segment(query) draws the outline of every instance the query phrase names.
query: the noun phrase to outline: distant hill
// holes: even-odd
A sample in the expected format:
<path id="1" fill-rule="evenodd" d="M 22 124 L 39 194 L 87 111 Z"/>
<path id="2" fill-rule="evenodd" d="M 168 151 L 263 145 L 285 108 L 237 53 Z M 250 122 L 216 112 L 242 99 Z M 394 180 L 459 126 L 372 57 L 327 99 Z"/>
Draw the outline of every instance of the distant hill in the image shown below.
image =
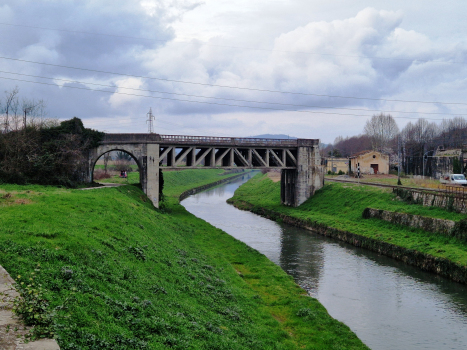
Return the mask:
<path id="1" fill-rule="evenodd" d="M 297 139 L 297 137 L 287 135 L 283 134 L 260 134 L 262 135 L 248 136 L 245 138 L 259 138 L 276 139 Z"/>

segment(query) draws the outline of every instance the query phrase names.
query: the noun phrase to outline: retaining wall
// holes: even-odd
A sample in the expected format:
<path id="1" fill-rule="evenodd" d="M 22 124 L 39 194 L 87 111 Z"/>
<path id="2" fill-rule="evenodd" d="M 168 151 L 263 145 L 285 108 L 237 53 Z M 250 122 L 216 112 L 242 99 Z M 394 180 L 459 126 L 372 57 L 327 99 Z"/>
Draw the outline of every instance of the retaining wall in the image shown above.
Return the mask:
<path id="1" fill-rule="evenodd" d="M 434 206 L 446 209 L 452 211 L 463 213 L 467 213 L 467 209 L 466 204 L 464 198 L 451 195 L 447 193 L 442 193 L 430 192 L 419 190 L 413 190 L 402 188 L 394 188 L 393 192 L 402 199 L 408 202 L 419 204 L 426 206 Z"/>

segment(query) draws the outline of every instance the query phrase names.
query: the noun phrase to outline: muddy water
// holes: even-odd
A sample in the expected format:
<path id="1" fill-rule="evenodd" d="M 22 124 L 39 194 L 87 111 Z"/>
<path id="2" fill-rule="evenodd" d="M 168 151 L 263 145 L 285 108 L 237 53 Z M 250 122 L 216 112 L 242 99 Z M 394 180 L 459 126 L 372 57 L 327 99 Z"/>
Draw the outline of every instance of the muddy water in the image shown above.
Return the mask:
<path id="1" fill-rule="evenodd" d="M 306 289 L 325 306 L 332 316 L 348 325 L 364 343 L 374 350 L 449 349 L 467 349 L 467 286 L 456 283 L 371 252 L 288 225 L 276 223 L 248 212 L 241 211 L 226 203 L 240 185 L 249 179 L 247 174 L 243 179 L 239 179 L 232 182 L 187 198 L 182 203 L 189 211 L 261 252 L 295 278 L 296 282 Z"/>

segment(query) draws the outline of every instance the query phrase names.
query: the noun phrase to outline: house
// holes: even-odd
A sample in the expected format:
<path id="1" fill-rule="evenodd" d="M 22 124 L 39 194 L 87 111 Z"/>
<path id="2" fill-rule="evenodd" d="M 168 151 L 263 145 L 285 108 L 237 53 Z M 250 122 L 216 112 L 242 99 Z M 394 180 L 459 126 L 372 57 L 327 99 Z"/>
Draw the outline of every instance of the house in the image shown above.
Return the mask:
<path id="1" fill-rule="evenodd" d="M 376 151 L 363 151 L 353 155 L 349 158 L 350 164 L 350 169 L 355 175 L 357 172 L 360 166 L 360 174 L 389 174 L 389 155 Z"/>
<path id="2" fill-rule="evenodd" d="M 441 177 L 446 174 L 457 173 L 461 173 L 465 168 L 464 160 L 465 162 L 466 157 L 462 149 L 445 149 L 438 147 L 431 158 L 431 163 L 432 175 L 435 179 L 439 179 Z M 428 158 L 427 161 L 428 164 Z"/>
<path id="3" fill-rule="evenodd" d="M 349 170 L 349 159 L 347 158 L 341 158 L 327 157 L 329 158 L 325 158 L 325 172 L 327 173 L 330 171 L 334 173 L 338 173 L 341 171 L 345 174 L 347 174 Z"/>

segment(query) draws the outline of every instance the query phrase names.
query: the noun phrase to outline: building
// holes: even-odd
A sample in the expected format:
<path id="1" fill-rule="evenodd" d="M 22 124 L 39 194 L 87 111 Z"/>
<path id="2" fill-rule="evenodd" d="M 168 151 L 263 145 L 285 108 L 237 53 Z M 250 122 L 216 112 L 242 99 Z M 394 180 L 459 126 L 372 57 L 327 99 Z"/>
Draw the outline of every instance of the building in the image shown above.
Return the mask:
<path id="1" fill-rule="evenodd" d="M 431 173 L 434 179 L 438 179 L 444 175 L 454 173 L 462 173 L 465 169 L 465 162 L 467 154 L 461 149 L 442 149 L 438 148 L 434 153 L 431 159 Z M 425 163 L 428 163 L 429 159 L 427 159 Z"/>
<path id="2" fill-rule="evenodd" d="M 327 173 L 330 171 L 334 173 L 339 173 L 340 171 L 344 173 L 345 174 L 347 174 L 349 170 L 349 159 L 347 158 L 341 158 L 327 157 L 329 158 L 325 158 L 325 172 Z"/>
<path id="3" fill-rule="evenodd" d="M 350 164 L 350 170 L 356 175 L 359 165 L 361 174 L 389 174 L 389 155 L 380 152 L 374 151 L 363 151 L 353 155 L 349 158 Z"/>

